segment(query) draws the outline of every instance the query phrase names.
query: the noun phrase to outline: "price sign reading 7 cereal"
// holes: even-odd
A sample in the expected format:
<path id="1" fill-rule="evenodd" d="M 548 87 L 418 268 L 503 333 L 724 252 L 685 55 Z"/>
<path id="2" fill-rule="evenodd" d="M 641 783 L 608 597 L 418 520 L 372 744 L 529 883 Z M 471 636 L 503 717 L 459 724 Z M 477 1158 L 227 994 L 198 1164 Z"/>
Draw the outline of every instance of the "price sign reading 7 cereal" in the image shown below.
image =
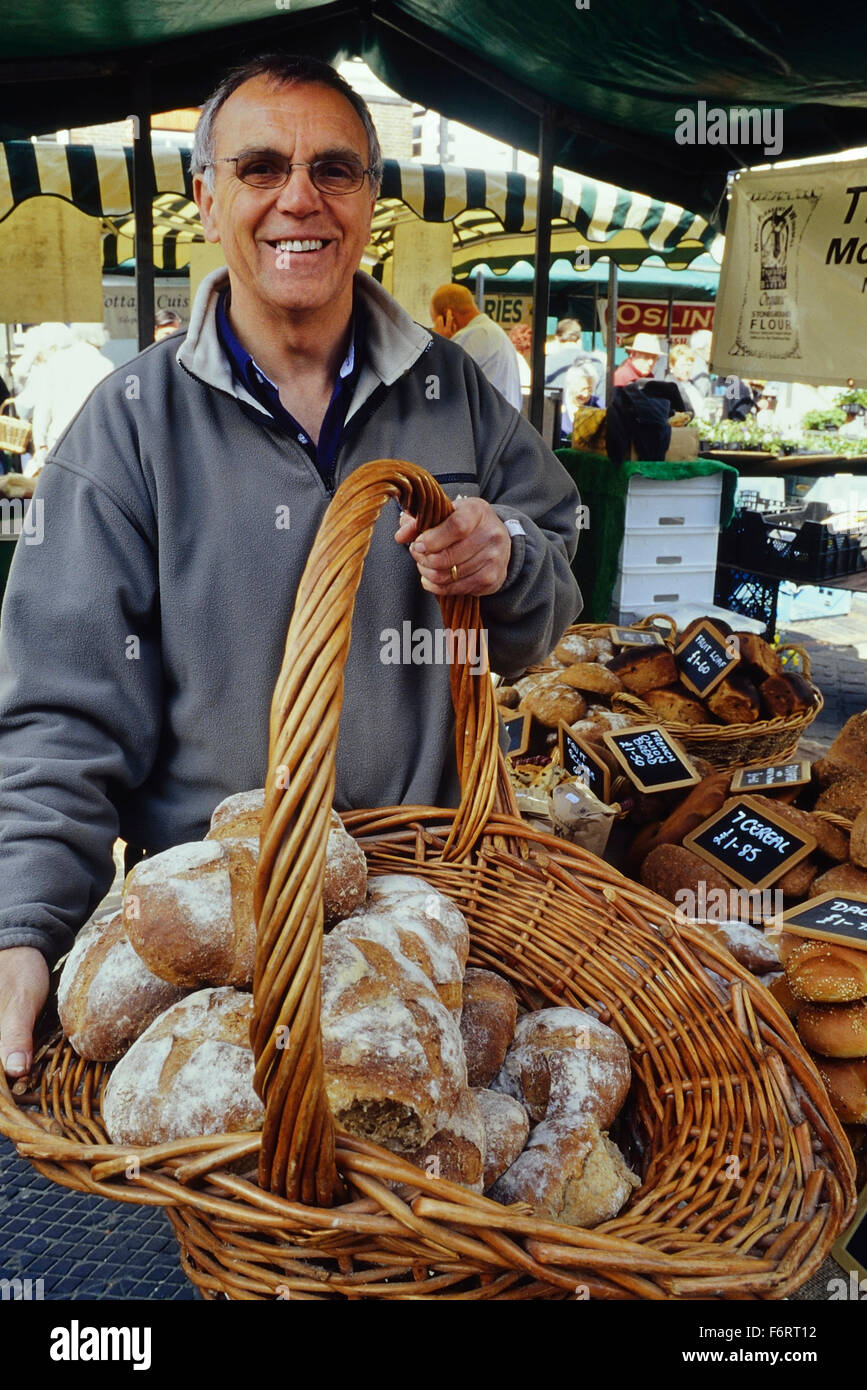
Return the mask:
<path id="1" fill-rule="evenodd" d="M 763 889 L 774 882 L 815 848 L 816 840 L 811 834 L 796 828 L 758 800 L 743 796 L 726 801 L 723 808 L 684 837 L 683 844 L 738 884 L 750 889 Z"/>
<path id="2" fill-rule="evenodd" d="M 658 725 L 648 724 L 614 732 L 606 731 L 602 737 L 623 767 L 632 783 L 641 791 L 651 793 L 694 785 L 701 780 L 680 744 Z"/>

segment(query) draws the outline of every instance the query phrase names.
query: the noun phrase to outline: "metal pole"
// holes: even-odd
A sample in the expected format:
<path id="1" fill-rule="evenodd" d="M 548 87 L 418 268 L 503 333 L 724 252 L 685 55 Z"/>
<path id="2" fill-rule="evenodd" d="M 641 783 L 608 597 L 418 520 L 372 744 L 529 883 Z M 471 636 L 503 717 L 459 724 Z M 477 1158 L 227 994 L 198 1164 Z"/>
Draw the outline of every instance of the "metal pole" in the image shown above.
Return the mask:
<path id="1" fill-rule="evenodd" d="M 485 277 L 484 272 L 479 266 L 475 273 L 475 298 L 476 304 L 480 312 L 484 312 L 485 288 Z"/>
<path id="2" fill-rule="evenodd" d="M 536 227 L 532 334 L 530 420 L 539 433 L 543 432 L 545 360 L 545 346 L 548 310 L 551 245 L 551 219 L 553 200 L 553 166 L 556 126 L 552 111 L 548 110 L 539 119 L 539 159 Z"/>
<path id="3" fill-rule="evenodd" d="M 135 102 L 133 147 L 133 182 L 135 222 L 135 246 L 138 346 L 141 351 L 153 342 L 154 334 L 153 200 L 155 192 L 151 142 L 151 95 L 150 72 L 144 63 L 137 71 L 134 84 Z"/>
<path id="4" fill-rule="evenodd" d="M 608 319 L 607 342 L 606 385 L 606 407 L 610 405 L 613 397 L 613 379 L 615 367 L 616 337 L 618 302 L 617 265 L 612 255 L 609 259 L 608 288 Z"/>

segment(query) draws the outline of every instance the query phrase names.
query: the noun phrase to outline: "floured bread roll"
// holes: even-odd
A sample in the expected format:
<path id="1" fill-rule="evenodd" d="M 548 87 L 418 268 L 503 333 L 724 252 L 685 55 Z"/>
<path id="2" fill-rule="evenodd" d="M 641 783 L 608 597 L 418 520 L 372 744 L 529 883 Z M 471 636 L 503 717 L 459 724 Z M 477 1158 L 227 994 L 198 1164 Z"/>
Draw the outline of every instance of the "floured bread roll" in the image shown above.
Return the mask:
<path id="1" fill-rule="evenodd" d="M 265 1111 L 253 1088 L 254 1061 L 249 1042 L 249 1028 L 253 1006 L 252 997 L 229 987 L 202 990 L 176 1003 L 152 1023 L 113 1070 L 104 1094 L 101 1114 L 114 1144 L 157 1144 L 184 1137 L 260 1129 Z"/>
<path id="2" fill-rule="evenodd" d="M 619 1150 L 600 1130 L 597 1122 L 585 1118 L 583 1125 L 576 1126 L 573 1118 L 561 1115 L 549 1119 L 535 1128 L 526 1147 L 511 1166 L 492 1186 L 489 1195 L 504 1204 L 520 1201 L 529 1203 L 538 1214 L 552 1220 L 579 1227 L 591 1227 L 616 1216 L 640 1181 L 628 1168 Z"/>
<path id="3" fill-rule="evenodd" d="M 460 1024 L 467 1064 L 468 1080 L 472 1087 L 486 1087 L 502 1068 L 507 1050 L 514 1036 L 517 1018 L 517 998 L 511 986 L 493 971 L 471 968 L 465 971 L 463 986 L 463 1005 Z"/>
<path id="4" fill-rule="evenodd" d="M 57 1002 L 61 1024 L 72 1046 L 80 1056 L 93 1060 L 112 1061 L 122 1056 L 129 1047 L 163 1011 L 183 997 L 186 991 L 161 979 L 150 971 L 129 943 L 123 924 L 122 911 L 90 923 L 79 933 L 63 967 L 58 987 Z"/>
<path id="5" fill-rule="evenodd" d="M 525 1015 L 518 1021 L 513 1043 L 492 1088 L 512 1096 L 523 1104 L 532 1122 L 538 1123 L 549 1114 L 568 1105 L 571 1114 L 593 1118 L 601 1128 L 607 1129 L 623 1105 L 630 1085 L 631 1073 L 628 1051 L 621 1037 L 593 1016 L 579 1010 L 564 1007 L 547 1009 Z"/>
<path id="6" fill-rule="evenodd" d="M 516 1100 L 504 1093 L 485 1089 L 475 1089 L 474 1094 L 484 1122 L 485 1138 L 485 1158 L 483 1182 L 485 1191 L 509 1168 L 524 1148 L 529 1135 L 529 1121 L 523 1106 Z"/>
<path id="7" fill-rule="evenodd" d="M 232 843 L 207 840 L 179 845 L 140 861 L 128 874 L 124 886 L 124 922 L 131 945 L 154 974 L 178 986 L 195 987 L 204 984 L 245 986 L 252 981 L 256 930 L 253 912 L 254 861 L 250 853 Z"/>
<path id="8" fill-rule="evenodd" d="M 362 849 L 345 829 L 339 815 L 332 809 L 330 830 L 327 842 L 323 889 L 324 918 L 326 927 L 346 916 L 364 901 L 367 882 L 366 858 Z M 265 798 L 264 789 L 256 789 L 227 797 L 214 811 L 206 838 L 243 846 L 253 857 L 254 868 L 258 859 L 261 827 Z"/>
<path id="9" fill-rule="evenodd" d="M 324 938 L 322 961 L 322 1041 L 327 1097 L 335 1120 L 349 1131 L 404 1154 L 418 1150 L 449 1122 L 466 1088 L 466 1066 L 457 1023 L 420 967 L 401 952 L 392 952 L 381 942 L 361 936 L 352 941 L 340 926 Z"/>
<path id="10" fill-rule="evenodd" d="M 426 880 L 409 875 L 394 874 L 375 877 L 370 881 L 367 904 L 346 917 L 334 930 L 352 940 L 364 939 L 381 944 L 396 956 L 402 954 L 417 965 L 434 986 L 444 1005 L 459 1018 L 462 1005 L 462 989 L 464 970 L 469 952 L 469 933 L 466 921 L 453 902 L 433 888 Z"/>
<path id="11" fill-rule="evenodd" d="M 445 1126 L 422 1147 L 405 1156 L 430 1176 L 461 1184 L 478 1193 L 482 1193 L 485 1168 L 486 1127 L 476 1092 L 467 1088 L 462 1094 L 458 1105 Z"/>

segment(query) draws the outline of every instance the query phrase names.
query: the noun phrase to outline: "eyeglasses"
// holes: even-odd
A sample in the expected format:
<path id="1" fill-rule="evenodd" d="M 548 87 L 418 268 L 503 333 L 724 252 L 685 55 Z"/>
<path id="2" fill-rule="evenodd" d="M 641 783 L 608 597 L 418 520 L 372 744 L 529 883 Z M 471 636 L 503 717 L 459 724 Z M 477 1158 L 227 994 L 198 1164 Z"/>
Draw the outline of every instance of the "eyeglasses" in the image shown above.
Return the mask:
<path id="1" fill-rule="evenodd" d="M 373 170 L 364 168 L 359 159 L 325 158 L 308 163 L 300 162 L 293 163 L 287 158 L 275 153 L 251 152 L 210 162 L 202 167 L 213 167 L 219 162 L 234 163 L 237 178 L 249 186 L 261 189 L 279 189 L 286 185 L 294 168 L 307 168 L 312 184 L 321 192 L 331 195 L 353 194 L 362 187 L 365 177 L 373 174 Z"/>

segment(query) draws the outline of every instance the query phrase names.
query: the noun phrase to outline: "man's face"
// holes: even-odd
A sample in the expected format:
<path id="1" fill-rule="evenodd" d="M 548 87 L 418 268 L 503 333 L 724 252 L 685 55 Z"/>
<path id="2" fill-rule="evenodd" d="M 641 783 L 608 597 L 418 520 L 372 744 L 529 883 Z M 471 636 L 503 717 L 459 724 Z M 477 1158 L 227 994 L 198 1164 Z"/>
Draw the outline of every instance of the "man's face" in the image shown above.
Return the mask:
<path id="1" fill-rule="evenodd" d="M 350 311 L 352 298 L 352 279 L 368 241 L 375 200 L 368 177 L 359 191 L 346 195 L 324 195 L 313 186 L 307 169 L 295 169 L 283 189 L 256 189 L 238 180 L 233 163 L 217 162 L 213 193 L 199 176 L 193 182 L 207 241 L 220 242 L 232 277 L 233 304 L 272 314 L 276 311 L 296 316 L 333 311 L 339 318 Z M 311 163 L 318 158 L 355 156 L 366 169 L 369 161 L 367 137 L 362 121 L 341 93 L 316 84 L 278 86 L 263 76 L 245 82 L 226 100 L 215 121 L 216 161 L 251 151 L 274 151 L 294 162 Z M 312 250 L 297 249 L 300 243 L 314 243 Z"/>
<path id="2" fill-rule="evenodd" d="M 655 355 L 639 352 L 635 352 L 630 355 L 632 363 L 640 376 L 650 376 L 657 359 Z"/>

